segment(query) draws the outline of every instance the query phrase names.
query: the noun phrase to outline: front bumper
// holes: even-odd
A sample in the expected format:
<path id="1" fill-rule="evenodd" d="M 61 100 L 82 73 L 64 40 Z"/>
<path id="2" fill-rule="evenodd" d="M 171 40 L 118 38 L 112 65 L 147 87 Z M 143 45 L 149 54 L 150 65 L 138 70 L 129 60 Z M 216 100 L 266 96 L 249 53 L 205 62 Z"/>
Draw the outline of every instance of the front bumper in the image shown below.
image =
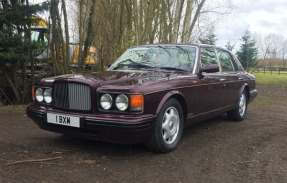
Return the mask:
<path id="1" fill-rule="evenodd" d="M 97 115 L 74 113 L 70 113 L 62 111 L 51 111 L 42 109 L 32 105 L 33 106 L 28 107 L 26 111 L 27 115 L 42 129 L 58 133 L 85 138 L 96 140 L 116 143 L 127 144 L 133 144 L 145 142 L 152 128 L 153 122 L 156 116 L 152 115 L 142 115 L 134 117 L 126 115 L 109 115 L 101 114 Z M 55 124 L 47 123 L 47 112 L 57 113 L 57 114 L 77 116 L 80 117 L 80 128 L 59 125 Z"/>
<path id="2" fill-rule="evenodd" d="M 256 97 L 258 95 L 258 91 L 255 89 L 249 92 L 249 98 L 248 103 L 252 102 Z"/>

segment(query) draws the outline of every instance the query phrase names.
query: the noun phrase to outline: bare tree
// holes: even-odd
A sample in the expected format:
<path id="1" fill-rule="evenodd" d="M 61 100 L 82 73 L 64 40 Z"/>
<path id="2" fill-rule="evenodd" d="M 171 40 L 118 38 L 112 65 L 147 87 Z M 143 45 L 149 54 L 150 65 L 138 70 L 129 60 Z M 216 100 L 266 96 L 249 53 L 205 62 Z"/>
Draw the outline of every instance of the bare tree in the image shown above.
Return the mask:
<path id="1" fill-rule="evenodd" d="M 264 37 L 262 41 L 260 43 L 260 47 L 263 59 L 271 59 L 269 58 L 275 59 L 277 58 L 277 54 L 282 48 L 283 41 L 284 39 L 282 35 L 271 33 Z"/>
<path id="2" fill-rule="evenodd" d="M 65 29 L 65 52 L 64 50 L 65 57 L 66 59 L 64 65 L 65 63 L 66 72 L 68 72 L 69 63 L 70 59 L 70 42 L 69 38 L 70 40 L 69 31 L 68 20 L 67 16 L 66 5 L 65 0 L 62 0 L 62 6 L 64 19 Z"/>
<path id="3" fill-rule="evenodd" d="M 54 75 L 62 73 L 61 74 L 65 73 L 65 72 L 62 66 L 60 65 L 61 61 L 61 46 L 62 38 L 63 36 L 61 35 L 62 33 L 61 23 L 59 22 L 60 20 L 58 8 L 59 2 L 58 0 L 51 0 L 50 13 L 51 18 L 51 22 L 50 24 L 52 28 L 51 30 L 52 34 L 51 44 L 50 45 L 50 49 L 52 53 L 52 58 L 54 69 Z M 61 34 L 60 32 L 61 30 Z"/>
<path id="4" fill-rule="evenodd" d="M 192 18 L 193 4 L 195 0 L 187 0 L 186 11 L 184 20 L 183 29 L 182 38 L 182 42 L 186 43 L 188 42 L 191 35 L 191 31 L 190 27 L 192 19 L 190 18 Z"/>
<path id="5" fill-rule="evenodd" d="M 184 1 L 185 0 L 177 0 L 175 11 L 175 16 L 173 22 L 173 33 L 171 42 L 175 42 L 176 43 L 178 38 L 178 34 L 180 25 L 181 17 Z"/>
<path id="6" fill-rule="evenodd" d="M 207 9 L 203 7 L 209 0 L 179 0 L 177 1 L 171 0 L 100 0 L 94 4 L 95 12 L 92 22 L 93 26 L 98 28 L 93 30 L 93 35 L 91 44 L 96 47 L 99 66 L 99 68 L 103 69 L 103 65 L 110 63 L 125 51 L 128 47 L 139 44 L 145 44 L 179 42 L 190 42 L 192 39 L 196 25 L 196 24 L 202 16 L 211 12 L 221 11 L 219 9 Z M 77 13 L 79 18 L 79 37 L 80 47 L 83 43 L 81 36 L 87 32 L 82 30 L 87 23 L 86 15 L 88 10 L 88 6 L 91 6 L 91 0 L 79 0 L 79 4 Z M 83 57 L 82 56 L 81 52 L 79 58 Z"/>
<path id="7" fill-rule="evenodd" d="M 92 0 L 91 8 L 90 8 L 88 21 L 87 28 L 87 34 L 85 39 L 84 46 L 83 56 L 79 62 L 84 63 L 85 66 L 85 63 L 84 62 L 87 56 L 88 50 L 90 48 L 91 44 L 92 28 L 93 30 L 92 23 L 95 5 L 95 0 Z M 81 69 L 80 67 L 79 69 Z"/>
<path id="8" fill-rule="evenodd" d="M 78 63 L 78 67 L 79 69 L 83 68 L 84 63 L 82 61 L 82 54 L 83 38 L 83 21 L 84 23 L 83 18 L 84 20 L 83 12 L 83 8 L 84 0 L 80 0 L 78 1 L 79 5 L 79 21 L 78 19 L 79 25 L 79 50 Z"/>
<path id="9" fill-rule="evenodd" d="M 285 39 L 282 44 L 280 52 L 282 56 L 282 67 L 285 67 L 286 65 L 285 60 L 286 60 L 287 46 L 287 39 Z"/>

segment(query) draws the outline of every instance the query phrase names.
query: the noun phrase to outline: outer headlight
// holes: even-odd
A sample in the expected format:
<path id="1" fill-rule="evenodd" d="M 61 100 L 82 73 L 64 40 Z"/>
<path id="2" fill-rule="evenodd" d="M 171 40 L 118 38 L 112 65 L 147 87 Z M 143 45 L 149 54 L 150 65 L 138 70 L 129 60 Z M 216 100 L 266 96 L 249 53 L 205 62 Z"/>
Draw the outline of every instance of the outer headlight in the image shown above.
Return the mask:
<path id="1" fill-rule="evenodd" d="M 100 100 L 100 104 L 103 109 L 107 110 L 111 108 L 112 106 L 112 102 L 113 102 L 112 98 L 109 94 L 105 94 L 101 96 Z"/>
<path id="2" fill-rule="evenodd" d="M 37 88 L 35 94 L 36 99 L 38 102 L 42 102 L 44 98 L 43 95 L 43 90 L 41 88 Z"/>
<path id="3" fill-rule="evenodd" d="M 51 97 L 52 90 L 50 89 L 45 89 L 44 92 L 44 99 L 46 103 L 51 103 L 52 101 L 52 95 Z"/>
<path id="4" fill-rule="evenodd" d="M 121 111 L 125 111 L 128 107 L 129 103 L 129 100 L 127 96 L 123 94 L 121 94 L 116 97 L 116 102 L 115 102 L 117 109 Z"/>

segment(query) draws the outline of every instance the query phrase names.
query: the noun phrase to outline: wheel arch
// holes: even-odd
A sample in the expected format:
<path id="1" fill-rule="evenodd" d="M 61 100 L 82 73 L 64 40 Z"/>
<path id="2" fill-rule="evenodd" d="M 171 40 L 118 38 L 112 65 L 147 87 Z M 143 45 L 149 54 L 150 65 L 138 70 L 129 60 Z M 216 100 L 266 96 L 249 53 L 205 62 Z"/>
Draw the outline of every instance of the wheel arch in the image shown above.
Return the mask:
<path id="1" fill-rule="evenodd" d="M 249 94 L 250 89 L 247 83 L 244 83 L 240 89 L 239 91 L 239 95 L 241 92 L 242 94 L 244 90 L 245 90 L 247 94 L 247 98 L 249 101 L 249 97 L 250 93 Z"/>
<path id="2" fill-rule="evenodd" d="M 187 117 L 187 104 L 186 100 L 184 96 L 181 92 L 176 90 L 177 91 L 171 91 L 166 94 L 165 95 L 160 102 L 158 106 L 156 111 L 156 115 L 158 115 L 161 109 L 165 102 L 171 98 L 174 98 L 179 101 L 180 104 L 182 108 L 184 117 L 184 121 Z"/>

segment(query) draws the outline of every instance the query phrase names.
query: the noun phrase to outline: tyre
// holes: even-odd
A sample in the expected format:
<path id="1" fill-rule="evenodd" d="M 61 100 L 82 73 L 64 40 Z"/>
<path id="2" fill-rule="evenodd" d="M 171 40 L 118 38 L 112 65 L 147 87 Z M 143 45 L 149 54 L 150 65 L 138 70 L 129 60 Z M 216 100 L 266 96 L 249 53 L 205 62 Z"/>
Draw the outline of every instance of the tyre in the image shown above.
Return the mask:
<path id="1" fill-rule="evenodd" d="M 236 108 L 228 112 L 227 113 L 229 119 L 235 121 L 242 121 L 245 117 L 247 110 L 247 94 L 245 90 L 243 92 L 239 94 L 236 105 Z"/>
<path id="2" fill-rule="evenodd" d="M 182 135 L 183 129 L 183 123 L 184 121 L 183 112 L 182 108 L 180 104 L 176 99 L 172 98 L 171 98 L 163 105 L 160 111 L 156 120 L 156 122 L 152 131 L 145 144 L 147 148 L 153 151 L 157 152 L 164 153 L 170 152 L 176 149 L 178 145 Z"/>

